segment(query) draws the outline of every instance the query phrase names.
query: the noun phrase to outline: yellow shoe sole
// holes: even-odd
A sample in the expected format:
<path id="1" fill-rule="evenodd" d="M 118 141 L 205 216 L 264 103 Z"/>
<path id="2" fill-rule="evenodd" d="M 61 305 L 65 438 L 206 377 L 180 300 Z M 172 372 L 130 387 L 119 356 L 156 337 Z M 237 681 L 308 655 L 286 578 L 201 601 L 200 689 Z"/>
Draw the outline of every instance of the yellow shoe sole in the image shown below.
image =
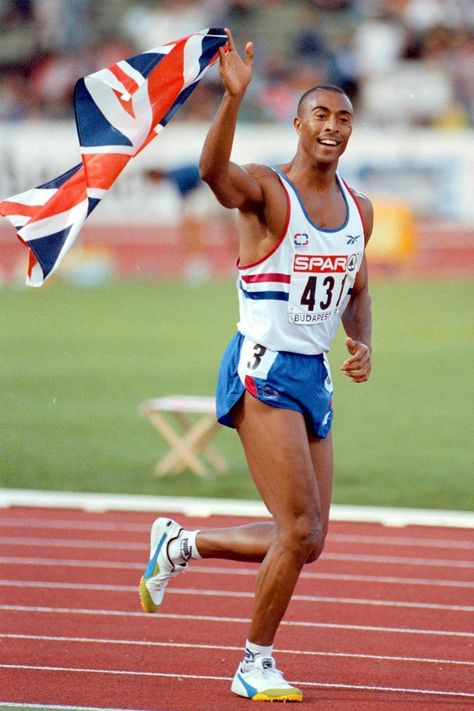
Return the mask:
<path id="1" fill-rule="evenodd" d="M 154 603 L 152 599 L 149 591 L 146 585 L 145 577 L 141 577 L 139 588 L 139 593 L 141 606 L 144 612 L 150 613 L 154 613 L 159 607 Z"/>
<path id="2" fill-rule="evenodd" d="M 258 693 L 252 697 L 252 701 L 275 702 L 273 701 L 282 702 L 301 702 L 303 699 L 303 695 L 300 691 L 295 689 L 294 692 L 278 695 L 271 696 L 263 692 Z"/>

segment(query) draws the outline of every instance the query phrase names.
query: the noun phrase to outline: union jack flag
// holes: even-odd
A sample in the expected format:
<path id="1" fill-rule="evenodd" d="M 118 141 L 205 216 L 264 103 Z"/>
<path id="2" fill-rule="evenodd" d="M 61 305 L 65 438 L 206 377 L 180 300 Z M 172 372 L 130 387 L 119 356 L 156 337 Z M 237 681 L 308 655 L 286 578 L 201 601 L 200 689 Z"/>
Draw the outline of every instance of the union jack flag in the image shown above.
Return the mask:
<path id="1" fill-rule="evenodd" d="M 16 229 L 18 238 L 29 248 L 29 263 L 26 285 L 39 287 L 55 270 L 77 237 L 86 219 L 122 171 L 130 159 L 135 156 L 162 130 L 192 92 L 209 67 L 218 57 L 218 49 L 226 44 L 228 38 L 222 28 L 203 30 L 122 61 L 80 79 L 75 86 L 74 105 L 76 124 L 82 162 L 49 182 L 0 202 L 0 214 L 6 217 Z"/>

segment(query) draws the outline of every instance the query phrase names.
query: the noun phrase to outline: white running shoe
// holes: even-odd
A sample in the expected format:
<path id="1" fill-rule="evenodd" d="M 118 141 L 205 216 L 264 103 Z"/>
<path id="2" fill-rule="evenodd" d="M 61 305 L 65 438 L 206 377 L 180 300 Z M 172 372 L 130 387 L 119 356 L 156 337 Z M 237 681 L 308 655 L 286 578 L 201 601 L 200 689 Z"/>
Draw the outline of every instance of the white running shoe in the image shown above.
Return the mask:
<path id="1" fill-rule="evenodd" d="M 150 559 L 140 582 L 139 590 L 141 606 L 144 611 L 152 613 L 156 611 L 163 599 L 169 579 L 187 568 L 187 562 L 180 563 L 171 561 L 168 554 L 168 547 L 170 542 L 178 537 L 182 529 L 180 525 L 171 519 L 159 518 L 154 521 L 151 530 Z"/>
<path id="2" fill-rule="evenodd" d="M 302 701 L 303 695 L 300 690 L 292 686 L 284 679 L 283 675 L 276 667 L 275 660 L 271 657 L 258 657 L 247 671 L 242 671 L 240 665 L 235 675 L 231 687 L 231 691 L 240 696 L 251 699 L 255 701 Z"/>

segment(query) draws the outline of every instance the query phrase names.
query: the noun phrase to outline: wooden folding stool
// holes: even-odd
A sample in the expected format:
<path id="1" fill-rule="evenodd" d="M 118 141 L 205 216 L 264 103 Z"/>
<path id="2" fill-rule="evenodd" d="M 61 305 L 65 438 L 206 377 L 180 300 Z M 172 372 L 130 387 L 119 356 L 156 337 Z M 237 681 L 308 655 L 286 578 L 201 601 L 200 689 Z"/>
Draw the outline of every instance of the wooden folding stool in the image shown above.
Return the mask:
<path id="1" fill-rule="evenodd" d="M 140 408 L 170 446 L 170 450 L 158 461 L 154 470 L 156 475 L 177 474 L 188 469 L 203 478 L 213 472 L 227 472 L 227 461 L 209 444 L 219 428 L 215 414 L 215 398 L 203 396 L 171 395 L 152 399 L 143 403 Z"/>

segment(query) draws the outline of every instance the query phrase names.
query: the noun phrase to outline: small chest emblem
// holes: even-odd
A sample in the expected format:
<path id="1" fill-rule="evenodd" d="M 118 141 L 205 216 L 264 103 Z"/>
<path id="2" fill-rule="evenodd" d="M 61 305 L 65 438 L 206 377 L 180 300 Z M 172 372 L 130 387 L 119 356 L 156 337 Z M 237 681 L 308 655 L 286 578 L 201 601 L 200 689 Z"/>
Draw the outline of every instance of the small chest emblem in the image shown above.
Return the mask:
<path id="1" fill-rule="evenodd" d="M 360 234 L 358 235 L 353 236 L 351 235 L 346 235 L 347 239 L 347 244 L 350 245 L 354 245 L 361 236 Z"/>
<path id="2" fill-rule="evenodd" d="M 293 239 L 295 247 L 304 247 L 308 246 L 309 242 L 309 237 L 307 233 L 295 233 L 293 237 Z"/>

